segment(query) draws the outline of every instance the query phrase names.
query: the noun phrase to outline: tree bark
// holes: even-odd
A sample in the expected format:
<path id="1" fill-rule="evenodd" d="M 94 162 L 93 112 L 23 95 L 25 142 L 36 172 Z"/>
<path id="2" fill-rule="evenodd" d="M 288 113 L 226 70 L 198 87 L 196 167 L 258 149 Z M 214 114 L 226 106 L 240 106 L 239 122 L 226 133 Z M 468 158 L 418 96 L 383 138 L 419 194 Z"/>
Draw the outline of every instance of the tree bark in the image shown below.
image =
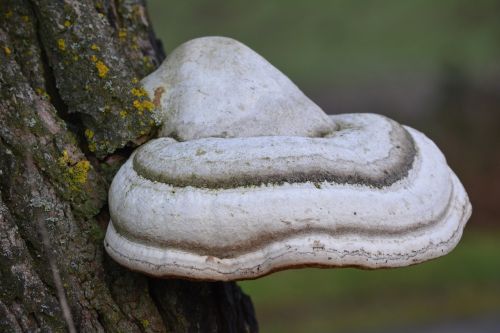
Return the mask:
<path id="1" fill-rule="evenodd" d="M 156 68 L 165 57 L 161 45 L 154 36 L 143 0 L 1 0 L 0 8 L 0 332 L 58 332 L 62 331 L 97 332 L 254 332 L 258 330 L 251 301 L 235 283 L 217 283 L 154 279 L 129 271 L 115 263 L 104 253 L 103 240 L 109 217 L 106 201 L 108 187 L 116 171 L 135 147 L 154 136 L 156 128 L 148 106 L 149 98 L 138 93 L 140 79 Z"/>

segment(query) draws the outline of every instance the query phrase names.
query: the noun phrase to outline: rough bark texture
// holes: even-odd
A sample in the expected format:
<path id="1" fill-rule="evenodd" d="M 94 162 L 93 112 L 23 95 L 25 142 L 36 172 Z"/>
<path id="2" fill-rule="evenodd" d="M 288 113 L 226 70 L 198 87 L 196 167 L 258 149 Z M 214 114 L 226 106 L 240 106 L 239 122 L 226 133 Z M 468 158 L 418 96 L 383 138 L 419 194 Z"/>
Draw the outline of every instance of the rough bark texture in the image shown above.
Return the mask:
<path id="1" fill-rule="evenodd" d="M 134 147 L 150 138 L 156 130 L 151 113 L 152 104 L 138 85 L 139 79 L 156 68 L 164 57 L 161 45 L 154 37 L 143 0 L 1 0 L 0 8 L 0 331 L 11 332 L 33 331 L 126 332 L 256 332 L 257 328 L 251 301 L 234 283 L 205 283 L 175 280 L 155 280 L 122 268 L 106 256 L 102 244 L 108 217 L 106 202 L 107 189 L 114 174 Z"/>

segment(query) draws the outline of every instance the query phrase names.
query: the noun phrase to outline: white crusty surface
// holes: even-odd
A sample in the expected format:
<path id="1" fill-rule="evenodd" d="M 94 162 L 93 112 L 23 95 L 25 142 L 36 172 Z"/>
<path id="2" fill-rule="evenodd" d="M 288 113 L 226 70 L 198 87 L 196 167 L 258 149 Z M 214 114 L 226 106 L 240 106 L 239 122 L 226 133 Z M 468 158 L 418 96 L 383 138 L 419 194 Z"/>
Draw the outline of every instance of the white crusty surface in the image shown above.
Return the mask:
<path id="1" fill-rule="evenodd" d="M 157 70 L 143 79 L 142 84 L 157 105 L 157 115 L 161 124 L 160 136 L 173 136 L 182 141 L 205 137 L 244 137 L 274 135 L 315 136 L 332 129 L 334 125 L 323 111 L 309 99 L 283 74 L 258 54 L 238 41 L 224 37 L 203 37 L 186 42 L 174 50 Z"/>
<path id="2" fill-rule="evenodd" d="M 180 142 L 167 138 L 151 141 L 134 153 L 114 178 L 109 195 L 111 218 L 105 241 L 106 250 L 118 262 L 132 269 L 159 277 L 176 276 L 195 279 L 218 280 L 233 280 L 254 278 L 274 271 L 296 266 L 356 266 L 368 268 L 396 267 L 414 264 L 446 254 L 456 246 L 472 209 L 464 189 L 447 164 L 439 149 L 420 132 L 400 125 L 381 116 L 362 114 L 333 116 L 340 129 L 320 138 L 306 138 L 294 136 L 222 139 L 211 138 Z M 242 184 L 238 175 L 244 175 Z"/>

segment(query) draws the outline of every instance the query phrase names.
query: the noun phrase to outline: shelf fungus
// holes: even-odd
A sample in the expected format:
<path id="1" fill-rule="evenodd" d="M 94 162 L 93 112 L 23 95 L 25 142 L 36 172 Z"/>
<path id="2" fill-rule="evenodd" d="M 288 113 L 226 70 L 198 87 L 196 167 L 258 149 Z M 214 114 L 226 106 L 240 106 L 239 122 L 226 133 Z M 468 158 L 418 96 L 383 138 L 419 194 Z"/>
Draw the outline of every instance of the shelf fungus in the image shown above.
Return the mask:
<path id="1" fill-rule="evenodd" d="M 167 95 L 159 97 L 164 125 L 162 133 L 167 136 L 152 140 L 136 150 L 115 176 L 109 194 L 111 218 L 105 240 L 105 248 L 112 258 L 128 268 L 158 277 L 176 277 L 205 280 L 228 280 L 251 279 L 276 271 L 296 267 L 333 267 L 352 266 L 364 268 L 399 267 L 418 263 L 444 255 L 454 248 L 471 213 L 471 207 L 465 190 L 434 143 L 421 133 L 382 116 L 373 114 L 344 114 L 328 116 L 309 100 L 282 74 L 251 50 L 234 40 L 218 37 L 191 40 L 175 51 L 157 71 L 145 79 L 145 88 L 151 92 L 163 90 Z"/>

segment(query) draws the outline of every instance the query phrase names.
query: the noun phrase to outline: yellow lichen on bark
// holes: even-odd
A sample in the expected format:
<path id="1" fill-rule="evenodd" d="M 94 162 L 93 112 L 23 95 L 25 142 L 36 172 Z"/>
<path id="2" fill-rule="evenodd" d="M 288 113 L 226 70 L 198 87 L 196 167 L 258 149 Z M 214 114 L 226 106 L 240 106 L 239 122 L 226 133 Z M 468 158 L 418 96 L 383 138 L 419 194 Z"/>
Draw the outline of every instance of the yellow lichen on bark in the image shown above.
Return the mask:
<path id="1" fill-rule="evenodd" d="M 135 88 L 131 89 L 131 92 L 134 96 L 139 97 L 147 96 L 147 93 L 144 88 L 140 87 L 142 88 Z"/>
<path id="2" fill-rule="evenodd" d="M 94 136 L 94 132 L 90 129 L 86 129 L 84 135 L 85 133 L 86 138 L 89 140 L 91 140 Z"/>
<path id="3" fill-rule="evenodd" d="M 154 104 L 151 101 L 147 100 L 140 101 L 138 100 L 134 100 L 133 103 L 134 108 L 136 108 L 139 112 L 143 112 L 145 110 L 152 112 L 154 108 Z"/>
<path id="4" fill-rule="evenodd" d="M 78 191 L 82 189 L 81 186 L 87 182 L 88 174 L 91 167 L 89 160 L 81 160 L 75 163 L 71 159 L 67 150 L 64 150 L 62 156 L 58 160 L 58 165 L 62 168 L 63 172 L 62 176 L 64 181 L 68 186 L 70 190 L 74 191 Z"/>
<path id="5" fill-rule="evenodd" d="M 118 37 L 121 39 L 125 39 L 127 37 L 127 33 L 126 30 L 122 29 L 120 29 L 118 33 Z"/>
<path id="6" fill-rule="evenodd" d="M 8 46 L 4 46 L 3 49 L 6 56 L 11 56 L 9 55 L 13 52 L 12 51 Z"/>
<path id="7" fill-rule="evenodd" d="M 109 69 L 102 61 L 98 60 L 95 64 L 96 68 L 98 72 L 98 76 L 102 78 L 106 77 L 106 76 L 109 71 Z"/>
<path id="8" fill-rule="evenodd" d="M 65 51 L 66 50 L 66 46 L 65 41 L 64 39 L 58 39 L 57 44 L 58 48 L 62 51 Z"/>

